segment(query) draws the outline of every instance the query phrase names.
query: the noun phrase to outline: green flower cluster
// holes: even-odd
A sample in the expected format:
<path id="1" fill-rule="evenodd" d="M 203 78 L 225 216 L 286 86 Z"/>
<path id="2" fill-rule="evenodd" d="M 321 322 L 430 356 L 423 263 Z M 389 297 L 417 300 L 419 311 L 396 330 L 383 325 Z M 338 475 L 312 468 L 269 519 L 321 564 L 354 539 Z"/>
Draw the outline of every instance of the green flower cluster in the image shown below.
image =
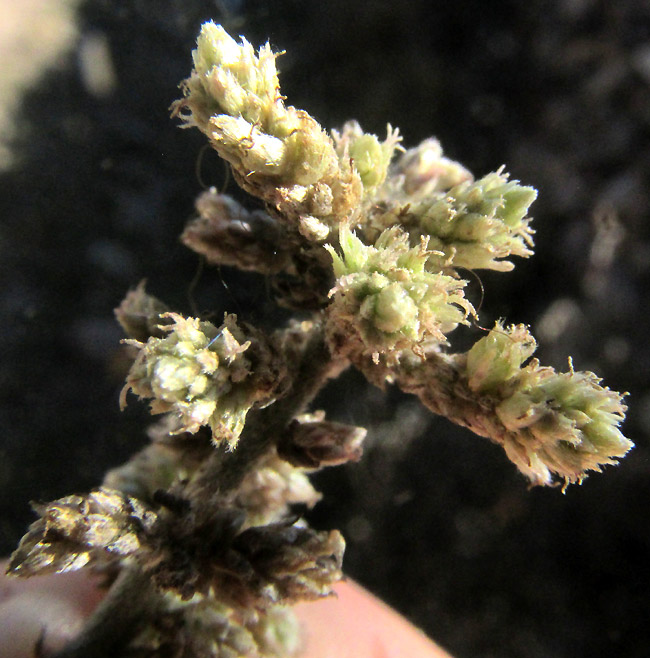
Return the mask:
<path id="1" fill-rule="evenodd" d="M 239 45 L 220 25 L 209 22 L 203 25 L 193 54 L 194 72 L 183 84 L 184 98 L 173 104 L 173 114 L 181 117 L 188 126 L 195 126 L 204 132 L 217 152 L 232 165 L 236 179 L 243 188 L 277 208 L 284 218 L 296 223 L 300 232 L 311 241 L 324 241 L 340 217 L 352 213 L 362 194 L 361 179 L 353 167 L 349 156 L 340 157 L 331 138 L 307 112 L 285 105 L 280 91 L 275 61 L 277 54 L 273 53 L 269 44 L 263 45 L 256 57 L 253 47 L 244 38 Z"/>
<path id="2" fill-rule="evenodd" d="M 210 133 L 212 117 L 220 114 L 239 117 L 250 125 L 257 124 L 268 134 L 289 134 L 290 130 L 283 130 L 284 116 L 277 113 L 282 107 L 275 102 L 279 100 L 279 83 L 275 62 L 276 55 L 272 51 L 268 43 L 260 48 L 259 58 L 250 43 L 243 38 L 240 45 L 219 25 L 209 22 L 203 25 L 197 41 L 197 47 L 192 53 L 194 65 L 193 76 L 184 82 L 189 101 L 183 107 L 191 111 L 191 116 L 187 117 L 188 122 L 197 125 L 203 132 Z"/>
<path id="3" fill-rule="evenodd" d="M 181 239 L 211 263 L 266 274 L 288 307 L 311 312 L 269 336 L 227 315 L 222 326 L 173 313 L 140 284 L 115 311 L 136 356 L 119 399 L 124 407 L 129 390 L 149 401 L 152 414 L 168 414 L 150 433 L 151 443 L 126 464 L 107 473 L 103 488 L 84 496 L 69 496 L 35 508 L 39 515 L 11 559 L 9 572 L 25 576 L 97 565 L 122 573 L 97 615 L 103 624 L 90 624 L 71 653 L 88 656 L 106 634 L 136 625 L 139 631 L 115 647 L 118 655 L 277 658 L 302 651 L 296 621 L 283 605 L 332 595 L 341 577 L 345 541 L 338 531 L 314 531 L 291 513 L 296 504 L 311 507 L 321 498 L 308 479 L 308 471 L 360 459 L 365 429 L 326 420 L 323 412 L 304 413 L 325 383 L 352 364 L 380 388 L 389 382 L 418 397 L 428 409 L 503 446 L 508 456 L 534 484 L 573 483 L 624 456 L 633 444 L 618 430 L 626 410 L 622 395 L 603 387 L 592 372 L 556 372 L 532 358 L 537 345 L 526 327 L 497 325 L 466 353 L 449 353 L 446 335 L 475 315 L 458 268 L 512 270 L 511 256 L 529 257 L 533 243 L 528 210 L 537 193 L 499 170 L 475 181 L 468 169 L 444 156 L 438 140 L 430 139 L 392 159 L 401 148 L 399 132 L 389 127 L 384 142 L 352 121 L 330 136 L 307 112 L 285 105 L 270 44 L 256 52 L 246 40 L 236 41 L 211 21 L 201 26 L 191 76 L 182 83 L 183 98 L 172 105 L 174 115 L 205 133 L 216 151 L 228 162 L 238 186 L 263 202 L 264 210 L 247 211 L 233 199 L 212 189 L 197 201 L 198 214 Z M 250 410 L 256 407 L 239 448 L 234 452 Z M 137 587 L 142 600 L 124 601 Z"/>
<path id="4" fill-rule="evenodd" d="M 188 602 L 182 601 L 171 595 L 163 599 L 157 623 L 151 623 L 139 632 L 129 643 L 129 656 L 199 656 L 203 658 L 287 658 L 298 655 L 302 644 L 300 625 L 291 608 L 280 605 L 261 611 L 248 611 L 246 615 L 209 597 L 197 597 Z"/>
<path id="5" fill-rule="evenodd" d="M 124 342 L 137 348 L 139 353 L 128 375 L 121 397 L 121 405 L 125 405 L 127 392 L 131 390 L 141 398 L 151 398 L 151 414 L 171 413 L 180 419 L 179 432 L 195 433 L 203 425 L 211 428 L 214 443 L 224 440 L 234 447 L 243 428 L 247 413 L 253 405 L 260 402 L 267 403 L 272 400 L 269 389 L 252 370 L 251 362 L 246 355 L 251 343 L 237 325 L 235 315 L 228 315 L 220 328 L 195 318 L 185 318 L 173 312 L 162 315 L 173 320 L 173 324 L 162 327 L 167 334 L 164 338 L 150 337 L 146 343 L 131 339 Z"/>
<path id="6" fill-rule="evenodd" d="M 527 257 L 532 254 L 532 230 L 529 225 L 531 220 L 525 215 L 538 194 L 534 188 L 520 185 L 517 181 L 510 181 L 502 169 L 491 173 L 476 181 L 463 181 L 444 193 L 435 194 L 409 206 L 407 223 L 416 240 L 421 234 L 430 237 L 429 247 L 442 253 L 431 259 L 430 266 L 442 268 L 447 266 L 504 271 L 511 271 L 515 265 L 506 258 L 513 256 Z"/>
<path id="7" fill-rule="evenodd" d="M 566 483 L 580 482 L 590 470 L 600 471 L 602 465 L 615 463 L 629 451 L 633 444 L 619 431 L 626 409 L 621 394 L 600 385 L 600 380 L 594 373 L 574 371 L 572 367 L 568 373 L 556 373 L 553 368 L 543 367 L 534 358 L 526 367 L 521 365 L 534 353 L 535 341 L 521 324 L 505 329 L 498 323 L 488 335 L 477 342 L 467 355 L 468 384 L 473 391 L 490 394 L 496 398 L 495 414 L 507 432 L 501 437 L 508 457 L 537 484 L 550 484 L 552 472 L 563 478 Z"/>
<path id="8" fill-rule="evenodd" d="M 341 132 L 334 130 L 332 131 L 338 154 L 342 158 L 350 158 L 356 171 L 358 172 L 366 192 L 372 192 L 383 184 L 386 179 L 392 158 L 401 141 L 398 129 L 393 130 L 389 123 L 387 127 L 387 138 L 382 142 L 373 134 L 363 132 L 359 123 L 355 120 L 346 122 Z"/>
<path id="9" fill-rule="evenodd" d="M 339 239 L 342 256 L 331 246 L 326 247 L 332 257 L 336 284 L 330 293 L 332 301 L 327 310 L 328 331 L 332 350 L 340 351 L 339 343 L 354 353 L 372 354 L 375 362 L 382 353 L 390 359 L 397 359 L 401 350 L 419 350 L 424 341 L 445 342 L 447 333 L 461 323 L 467 323 L 467 316 L 474 313 L 474 309 L 463 293 L 465 281 L 448 275 L 426 271 L 426 265 L 431 254 L 424 239 L 418 247 L 410 248 L 408 234 L 397 226 L 383 232 L 373 246 L 366 245 L 348 228 L 341 228 Z"/>

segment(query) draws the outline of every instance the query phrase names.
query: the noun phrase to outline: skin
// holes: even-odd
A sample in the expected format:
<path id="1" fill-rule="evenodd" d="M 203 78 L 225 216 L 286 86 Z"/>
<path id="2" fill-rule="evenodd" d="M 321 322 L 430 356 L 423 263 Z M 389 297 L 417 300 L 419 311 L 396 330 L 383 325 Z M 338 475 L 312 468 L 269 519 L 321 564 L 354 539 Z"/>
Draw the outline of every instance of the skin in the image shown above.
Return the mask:
<path id="1" fill-rule="evenodd" d="M 390 608 L 353 582 L 347 580 L 336 587 L 337 596 L 311 603 L 298 604 L 295 609 L 305 628 L 305 650 L 302 658 L 451 658 L 451 656 L 435 645 L 421 632 Z M 78 633 L 85 619 L 102 597 L 97 581 L 80 572 L 75 573 L 20 579 L 0 576 L 0 645 L 6 658 L 34 658 L 36 645 L 41 642 L 43 656 L 59 648 Z"/>

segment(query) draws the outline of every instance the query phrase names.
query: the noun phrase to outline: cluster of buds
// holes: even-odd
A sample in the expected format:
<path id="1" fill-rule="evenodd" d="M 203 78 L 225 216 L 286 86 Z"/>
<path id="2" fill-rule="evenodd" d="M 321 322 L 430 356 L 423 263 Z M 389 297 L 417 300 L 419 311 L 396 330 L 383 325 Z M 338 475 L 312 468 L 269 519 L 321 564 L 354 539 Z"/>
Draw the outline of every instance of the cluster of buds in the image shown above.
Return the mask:
<path id="1" fill-rule="evenodd" d="M 332 594 L 332 585 L 342 578 L 341 566 L 345 543 L 338 531 L 316 531 L 297 521 L 295 517 L 260 526 L 245 527 L 246 513 L 224 500 L 212 500 L 212 509 L 208 511 L 195 504 L 178 505 L 178 501 L 158 512 L 156 523 L 147 537 L 147 543 L 137 556 L 142 568 L 160 590 L 173 592 L 184 600 L 190 600 L 196 595 L 209 596 L 211 591 L 217 592 L 219 600 L 229 606 L 240 609 L 265 609 L 271 605 L 294 603 L 300 600 L 312 600 Z"/>
<path id="2" fill-rule="evenodd" d="M 167 333 L 165 338 L 150 337 L 146 343 L 132 339 L 124 341 L 140 350 L 129 373 L 121 398 L 122 407 L 126 402 L 126 395 L 130 389 L 141 398 L 151 399 L 151 414 L 171 412 L 182 421 L 177 431 L 194 433 L 205 425 L 211 429 L 214 443 L 226 441 L 231 447 L 235 445 L 243 428 L 247 413 L 255 404 L 268 404 L 282 379 L 282 361 L 269 344 L 254 336 L 251 341 L 238 326 L 234 315 L 227 315 L 223 325 L 218 328 L 209 322 L 170 313 L 164 315 L 172 320 L 174 324 L 162 326 Z"/>
<path id="3" fill-rule="evenodd" d="M 511 256 L 527 257 L 532 254 L 533 232 L 527 212 L 537 195 L 535 188 L 520 185 L 517 181 L 509 181 L 502 168 L 475 181 L 471 173 L 458 163 L 443 156 L 438 140 L 430 139 L 407 151 L 390 167 L 385 183 L 377 190 L 371 206 L 366 210 L 367 224 L 364 230 L 369 240 L 389 226 L 400 224 L 410 233 L 412 246 L 424 235 L 429 239 L 429 247 L 438 252 L 429 259 L 428 269 L 459 268 L 511 271 L 515 265 L 507 259 Z"/>
<path id="4" fill-rule="evenodd" d="M 504 447 L 511 460 L 536 483 L 547 484 L 552 482 L 552 472 L 568 483 L 581 482 L 589 471 L 601 471 L 603 465 L 614 464 L 631 449 L 632 443 L 619 431 L 626 409 L 621 394 L 600 385 L 600 379 L 592 372 L 571 371 L 557 374 L 553 369 L 534 364 L 521 371 L 516 392 L 496 407 L 496 413 L 506 429 L 513 433 L 514 440 L 505 442 Z"/>
<path id="5" fill-rule="evenodd" d="M 532 232 L 526 212 L 538 194 L 533 188 L 522 186 L 516 181 L 509 181 L 508 176 L 500 170 L 491 173 L 474 182 L 461 182 L 442 195 L 432 197 L 412 205 L 409 209 L 407 223 L 414 226 L 416 234 L 429 235 L 431 248 L 442 252 L 438 262 L 439 267 L 447 266 L 504 271 L 513 270 L 514 264 L 506 259 L 511 256 L 529 257 L 532 253 Z"/>
<path id="6" fill-rule="evenodd" d="M 294 419 L 278 444 L 278 454 L 285 460 L 293 465 L 313 469 L 339 465 L 352 461 L 356 462 L 360 460 L 362 455 L 362 444 L 366 436 L 367 431 L 363 428 L 325 420 L 325 414 L 322 410 L 312 413 L 304 414 Z"/>
<path id="7" fill-rule="evenodd" d="M 409 247 L 409 235 L 397 226 L 383 232 L 373 246 L 366 245 L 345 226 L 339 236 L 341 255 L 331 246 L 326 247 L 332 256 L 334 272 L 338 280 L 330 293 L 332 300 L 327 310 L 327 319 L 330 344 L 334 351 L 347 354 L 352 358 L 364 354 L 370 354 L 376 362 L 381 354 L 394 361 L 402 350 L 418 350 L 424 341 L 445 342 L 447 333 L 461 323 L 467 323 L 467 316 L 474 313 L 473 305 L 464 297 L 463 290 L 466 282 L 453 276 L 427 271 L 426 264 L 431 254 L 424 239 L 418 247 Z"/>
<path id="8" fill-rule="evenodd" d="M 575 372 L 558 373 L 549 367 L 542 367 L 535 358 L 523 366 L 536 349 L 535 341 L 523 325 L 505 328 L 499 322 L 486 336 L 478 341 L 467 354 L 467 374 L 469 388 L 477 393 L 490 395 L 494 400 L 494 412 L 506 431 L 502 435 L 503 446 L 510 459 L 536 484 L 550 484 L 554 473 L 568 483 L 581 481 L 590 470 L 600 471 L 603 464 L 612 464 L 628 452 L 633 445 L 619 430 L 626 408 L 620 394 L 600 385 L 600 379 L 591 372 Z"/>
<path id="9" fill-rule="evenodd" d="M 360 177 L 346 154 L 339 155 L 332 139 L 308 113 L 286 105 L 280 92 L 275 60 L 277 56 L 267 42 L 256 56 L 252 46 L 244 38 L 239 44 L 220 26 L 210 22 L 203 25 L 193 54 L 194 72 L 183 84 L 184 98 L 174 104 L 174 113 L 188 125 L 197 127 L 206 134 L 215 150 L 231 165 L 238 183 L 245 189 L 275 208 L 281 217 L 311 241 L 324 242 L 341 217 L 352 214 L 362 194 L 362 185 Z"/>
<path id="10" fill-rule="evenodd" d="M 196 201 L 198 217 L 189 223 L 181 236 L 181 241 L 192 250 L 204 256 L 209 264 L 233 266 L 241 270 L 255 271 L 267 275 L 278 273 L 286 267 L 289 256 L 287 238 L 279 223 L 263 211 L 257 210 L 250 212 L 230 196 L 218 193 L 213 187 L 200 195 Z"/>
<path id="11" fill-rule="evenodd" d="M 501 168 L 475 181 L 466 177 L 468 172 L 442 156 L 434 163 L 423 158 L 425 154 L 418 148 L 403 155 L 404 163 L 388 181 L 381 193 L 380 201 L 369 212 L 369 225 L 376 232 L 398 223 L 408 230 L 413 245 L 423 236 L 427 236 L 429 246 L 434 252 L 428 263 L 429 269 L 440 270 L 446 268 L 489 269 L 500 271 L 511 271 L 515 266 L 508 258 L 512 256 L 527 257 L 532 254 L 533 232 L 527 212 L 537 194 L 534 188 L 523 186 L 516 181 L 510 181 Z M 417 193 L 410 198 L 404 191 L 415 187 Z M 458 181 L 448 190 L 445 185 Z"/>
<path id="12" fill-rule="evenodd" d="M 199 597 L 189 602 L 180 601 L 169 595 L 165 600 L 165 609 L 130 641 L 128 654 L 129 658 L 148 658 L 152 656 L 167 656 L 213 658 L 288 658 L 299 654 L 302 647 L 302 640 L 299 624 L 291 609 L 285 606 L 273 606 L 262 614 L 249 611 L 246 615 L 213 599 Z"/>

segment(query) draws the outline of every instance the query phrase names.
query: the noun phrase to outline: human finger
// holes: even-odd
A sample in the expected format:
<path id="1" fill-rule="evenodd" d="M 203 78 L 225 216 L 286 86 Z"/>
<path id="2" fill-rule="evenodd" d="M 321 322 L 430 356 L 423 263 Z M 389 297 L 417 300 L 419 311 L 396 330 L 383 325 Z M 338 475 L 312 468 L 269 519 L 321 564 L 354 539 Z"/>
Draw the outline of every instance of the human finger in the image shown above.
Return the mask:
<path id="1" fill-rule="evenodd" d="M 38 576 L 26 579 L 4 576 L 6 564 L 0 563 L 2 570 L 0 577 L 0 646 L 6 658 L 34 658 L 36 647 L 41 646 L 44 655 L 59 649 L 80 632 L 85 619 L 92 611 L 103 596 L 103 591 L 99 588 L 97 579 L 83 572 Z"/>
<path id="2" fill-rule="evenodd" d="M 417 656 L 421 658 L 452 658 L 416 628 L 381 601 L 350 580 L 336 585 L 337 596 L 295 606 L 297 616 L 303 624 L 304 658 L 400 658 L 404 656 Z M 42 643 L 43 653 L 55 651 L 77 635 L 87 617 L 105 594 L 98 586 L 98 581 L 83 571 L 22 579 L 0 576 L 0 643 L 9 658 L 33 658 L 35 647 Z"/>
<path id="3" fill-rule="evenodd" d="M 335 588 L 337 596 L 309 603 L 298 604 L 295 608 L 298 617 L 304 624 L 305 649 L 304 658 L 402 658 L 406 657 L 429 658 L 452 658 L 449 654 L 436 645 L 419 630 L 391 608 L 355 583 L 348 580 L 338 584 Z"/>

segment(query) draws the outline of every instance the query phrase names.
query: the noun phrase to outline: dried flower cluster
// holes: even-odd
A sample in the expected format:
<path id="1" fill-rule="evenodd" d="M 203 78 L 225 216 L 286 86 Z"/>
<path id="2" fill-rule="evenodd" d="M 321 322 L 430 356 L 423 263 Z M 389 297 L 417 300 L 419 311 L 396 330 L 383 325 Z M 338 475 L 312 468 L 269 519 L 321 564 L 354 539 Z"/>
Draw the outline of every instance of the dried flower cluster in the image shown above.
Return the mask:
<path id="1" fill-rule="evenodd" d="M 448 333 L 478 316 L 467 296 L 460 269 L 513 270 L 512 257 L 530 257 L 533 243 L 528 211 L 537 191 L 509 179 L 502 169 L 476 180 L 463 166 L 445 157 L 434 138 L 404 151 L 398 131 L 389 127 L 383 141 L 352 122 L 329 134 L 306 112 L 286 105 L 279 89 L 275 55 L 267 43 L 257 54 L 244 38 L 239 44 L 220 26 L 207 22 L 199 35 L 192 75 L 182 83 L 183 98 L 173 104 L 173 115 L 202 131 L 231 168 L 238 185 L 265 204 L 263 210 L 248 211 L 228 196 L 211 189 L 197 198 L 197 216 L 184 231 L 181 241 L 212 264 L 233 266 L 267 276 L 280 304 L 312 315 L 267 335 L 230 314 L 219 327 L 206 320 L 177 314 L 138 285 L 115 311 L 134 359 L 121 398 L 125 405 L 129 391 L 150 402 L 151 413 L 165 415 L 150 431 L 151 443 L 124 465 L 109 472 L 101 488 L 85 496 L 72 496 L 35 508 L 39 515 L 11 559 L 10 572 L 22 576 L 94 566 L 120 582 L 144 583 L 138 595 L 145 601 L 120 651 L 125 656 L 269 657 L 296 655 L 301 641 L 287 604 L 329 595 L 342 574 L 343 539 L 337 531 L 316 532 L 294 513 L 296 505 L 311 507 L 320 499 L 307 477 L 313 470 L 360 459 L 366 430 L 326 420 L 324 413 L 307 408 L 326 381 L 352 364 L 379 387 L 391 383 L 419 397 L 428 408 L 502 445 L 508 457 L 533 484 L 573 483 L 626 455 L 632 444 L 618 430 L 626 412 L 621 395 L 604 387 L 592 372 L 558 373 L 531 358 L 537 345 L 526 327 L 497 324 L 466 353 L 450 353 Z M 110 621 L 110 606 L 122 605 L 118 583 L 100 614 Z M 64 650 L 59 657 L 83 655 Z"/>

